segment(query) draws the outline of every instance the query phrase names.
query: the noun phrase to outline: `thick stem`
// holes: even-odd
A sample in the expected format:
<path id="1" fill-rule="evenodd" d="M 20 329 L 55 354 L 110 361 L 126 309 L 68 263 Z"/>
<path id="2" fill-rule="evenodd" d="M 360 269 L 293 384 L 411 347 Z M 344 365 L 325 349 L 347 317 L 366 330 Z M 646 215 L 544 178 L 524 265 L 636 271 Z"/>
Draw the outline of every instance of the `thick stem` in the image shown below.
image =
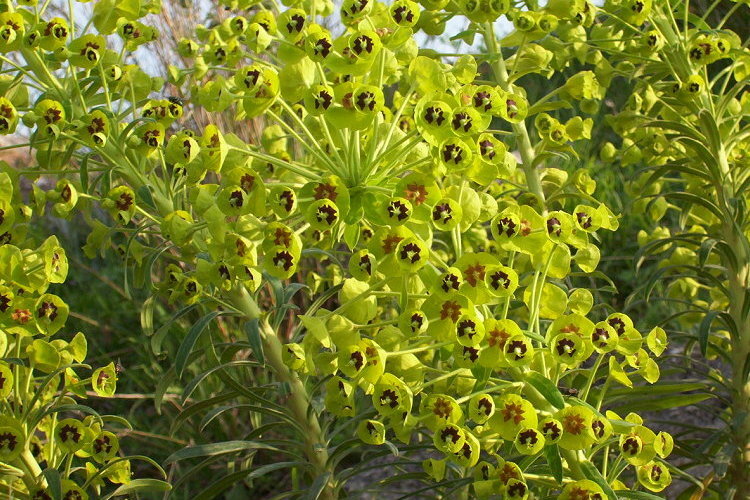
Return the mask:
<path id="1" fill-rule="evenodd" d="M 283 361 L 282 354 L 283 345 L 266 318 L 260 318 L 260 311 L 254 299 L 243 288 L 234 292 L 232 296 L 232 304 L 249 319 L 260 319 L 260 335 L 263 346 L 265 362 L 271 367 L 279 381 L 289 384 L 290 398 L 287 404 L 295 419 L 306 432 L 305 438 L 305 451 L 309 462 L 313 469 L 315 478 L 326 473 L 330 474 L 329 481 L 319 498 L 329 500 L 337 498 L 334 485 L 333 472 L 328 462 L 327 444 L 315 412 L 311 409 L 310 396 L 304 384 L 297 374 L 289 369 Z"/>
<path id="2" fill-rule="evenodd" d="M 522 166 L 525 174 L 527 186 L 530 192 L 536 196 L 543 209 L 545 202 L 545 196 L 541 186 L 539 171 L 534 164 L 536 155 L 524 120 L 520 122 L 511 124 L 518 141 L 517 145 L 522 161 Z M 506 91 L 510 90 L 509 76 L 494 31 L 493 25 L 489 22 L 485 27 L 484 39 L 489 52 L 495 56 L 495 62 L 493 65 L 493 69 L 495 80 L 502 89 Z"/>
<path id="3" fill-rule="evenodd" d="M 743 308 L 750 271 L 750 257 L 744 250 L 742 243 L 737 239 L 745 237 L 728 231 L 727 242 L 737 251 L 738 265 L 736 269 L 729 265 L 729 312 L 737 328 L 738 337 L 732 347 L 732 364 L 733 392 L 732 396 L 733 426 L 734 440 L 738 449 L 732 464 L 733 483 L 739 491 L 750 491 L 750 383 L 746 379 L 744 372 L 746 363 L 750 362 L 750 318 L 743 316 Z"/>

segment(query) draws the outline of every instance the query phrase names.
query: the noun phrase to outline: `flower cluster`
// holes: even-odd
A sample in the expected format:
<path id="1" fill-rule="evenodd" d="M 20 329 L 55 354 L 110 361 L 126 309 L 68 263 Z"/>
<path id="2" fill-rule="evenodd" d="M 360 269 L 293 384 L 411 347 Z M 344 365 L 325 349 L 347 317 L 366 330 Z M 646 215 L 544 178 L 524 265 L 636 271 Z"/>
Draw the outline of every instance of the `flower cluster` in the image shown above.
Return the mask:
<path id="1" fill-rule="evenodd" d="M 65 498 L 83 498 L 101 493 L 107 484 L 125 484 L 131 482 L 130 459 L 121 455 L 118 435 L 105 427 L 107 418 L 78 403 L 91 389 L 97 397 L 111 397 L 115 394 L 117 375 L 114 363 L 93 370 L 88 377 L 81 376 L 92 368 L 83 363 L 87 354 L 87 340 L 79 331 L 68 341 L 55 337 L 64 327 L 69 314 L 69 307 L 60 297 L 50 292 L 50 288 L 65 281 L 69 268 L 65 252 L 54 235 L 38 244 L 27 233 L 35 209 L 24 203 L 14 171 L 5 162 L 0 162 L 0 217 L 4 242 L 0 249 L 0 377 L 0 400 L 3 410 L 0 420 L 0 459 L 4 466 L 3 487 L 13 495 L 39 499 L 52 499 L 55 490 Z M 50 484 L 50 476 L 40 474 L 43 468 L 56 468 L 66 463 L 65 474 L 60 474 L 55 485 Z M 79 463 L 77 474 L 70 464 Z"/>
<path id="2" fill-rule="evenodd" d="M 608 1 L 602 10 L 583 0 L 551 0 L 541 9 L 522 9 L 503 0 L 344 1 L 337 11 L 343 28 L 335 37 L 321 19 L 334 15 L 332 2 L 295 1 L 282 10 L 251 2 L 223 2 L 233 13 L 179 41 L 177 50 L 186 67 L 169 67 L 169 83 L 188 100 L 156 94 L 166 83 L 124 60 L 113 47 L 133 52 L 159 35 L 140 20 L 159 5 L 101 0 L 94 9 L 93 32 L 74 33 L 64 18 L 46 20 L 22 7 L 0 14 L 2 53 L 21 52 L 31 80 L 49 89 L 33 103 L 9 81 L 0 100 L 0 132 L 13 133 L 22 124 L 32 130 L 30 141 L 42 171 L 57 178 L 51 190 L 34 183 L 31 206 L 41 212 L 50 201 L 57 217 L 103 210 L 87 219 L 92 228 L 84 249 L 89 256 L 118 249 L 143 283 L 154 278 L 153 294 L 177 306 L 240 316 L 251 325 L 261 323 L 268 364 L 291 391 L 293 419 L 310 430 L 308 457 L 329 498 L 339 485 L 321 451 L 328 444 L 317 417 L 356 424 L 356 435 L 366 446 L 395 441 L 431 448 L 423 471 L 439 485 L 459 478 L 479 497 L 603 499 L 627 489 L 664 490 L 670 483 L 672 436 L 649 429 L 635 412 L 621 416 L 606 405 L 612 383 L 632 388 L 637 379 L 653 385 L 661 376 L 657 359 L 668 345 L 665 331 L 657 326 L 645 334 L 624 312 L 605 313 L 589 288 L 601 259 L 601 232 L 618 230 L 618 215 L 595 198 L 596 182 L 578 162 L 577 146 L 590 139 L 601 101 L 617 74 L 635 74 L 631 64 L 612 65 L 622 44 L 662 69 L 658 54 L 669 41 L 653 19 L 652 1 Z M 611 125 L 624 139 L 620 150 L 609 144 L 600 151 L 604 160 L 666 162 L 676 144 L 638 120 L 639 112 L 656 107 L 677 114 L 706 91 L 698 68 L 728 54 L 738 45 L 731 35 L 694 32 L 688 59 L 697 70 L 657 89 L 646 80 Z M 28 318 L 11 312 L 11 320 L 47 335 L 61 329 L 68 308 L 55 296 L 19 297 L 16 284 L 7 290 L 10 309 L 28 303 Z M 47 265 L 55 240 L 33 253 L 11 252 L 16 218 L 29 216 L 9 206 L 0 228 L 7 230 L 8 274 L 29 280 L 44 270 L 46 280 L 66 274 Z M 415 33 L 441 34 L 449 17 L 465 17 L 469 29 L 457 36 L 468 43 L 483 36 L 486 54 L 443 54 L 419 48 Z M 265 124 L 252 143 L 211 123 L 195 130 L 186 116 L 199 108 Z M 57 453 L 84 456 L 102 432 L 96 421 L 63 420 L 49 427 L 67 439 L 78 434 L 82 446 L 56 443 Z M 565 82 L 544 97 L 532 98 L 521 80 L 560 74 Z M 72 370 L 61 355 L 51 361 L 44 356 L 69 349 L 39 340 L 38 357 L 51 372 Z M 293 285 L 310 291 L 304 310 L 285 320 Z M 93 390 L 112 393 L 115 375 L 110 367 L 92 377 Z M 494 22 L 505 15 L 514 31 L 499 40 Z M 294 334 L 281 343 L 280 326 L 286 320 Z M 178 357 L 186 359 L 194 344 L 184 343 Z M 652 190 L 650 177 L 637 190 Z M 660 211 L 655 202 L 641 208 Z"/>

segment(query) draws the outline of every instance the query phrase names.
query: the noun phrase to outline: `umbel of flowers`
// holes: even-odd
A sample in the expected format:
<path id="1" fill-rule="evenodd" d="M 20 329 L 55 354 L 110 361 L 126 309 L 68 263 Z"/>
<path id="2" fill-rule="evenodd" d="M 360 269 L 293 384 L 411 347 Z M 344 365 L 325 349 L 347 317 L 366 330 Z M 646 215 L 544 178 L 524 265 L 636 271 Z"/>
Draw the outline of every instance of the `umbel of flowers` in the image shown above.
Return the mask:
<path id="1" fill-rule="evenodd" d="M 334 9 L 328 2 L 291 2 L 283 8 L 252 2 L 227 2 L 230 15 L 178 43 L 185 67 L 169 67 L 169 82 L 190 98 L 187 102 L 152 93 L 165 85 L 122 57 L 159 34 L 138 20 L 158 9 L 157 4 L 99 0 L 91 23 L 81 32 L 66 19 L 49 17 L 45 5 L 7 5 L 0 17 L 0 60 L 16 77 L 3 82 L 0 128 L 10 134 L 22 123 L 32 130 L 30 141 L 40 173 L 58 180 L 51 191 L 34 184 L 32 205 L 41 210 L 49 200 L 60 218 L 99 205 L 109 217 L 87 217 L 93 229 L 84 248 L 90 256 L 118 249 L 143 280 L 158 272 L 153 295 L 206 314 L 176 352 L 175 373 L 181 376 L 203 327 L 216 316 L 240 317 L 257 360 L 267 364 L 289 396 L 282 410 L 299 433 L 307 463 L 299 467 L 300 476 L 326 498 L 335 498 L 346 482 L 336 469 L 345 452 L 330 429 L 345 429 L 363 445 L 427 449 L 423 470 L 437 488 L 503 498 L 616 499 L 618 490 L 662 491 L 671 483 L 671 435 L 649 429 L 637 413 L 619 414 L 606 408 L 609 388 L 659 380 L 658 359 L 668 343 L 661 327 L 642 333 L 625 313 L 603 313 L 589 287 L 600 259 L 599 233 L 618 228 L 618 217 L 595 197 L 596 183 L 585 168 L 560 168 L 575 161 L 577 144 L 591 139 L 593 117 L 612 78 L 633 68 L 612 66 L 609 47 L 588 42 L 621 27 L 650 33 L 651 1 L 609 2 L 603 11 L 583 0 L 551 0 L 543 9 L 500 1 L 345 1 L 337 12 L 344 29 L 335 35 L 324 26 Z M 481 36 L 486 53 L 442 54 L 419 48 L 415 33 L 440 34 L 451 17 L 466 19 L 469 28 L 458 35 L 470 43 Z M 264 124 L 258 140 L 249 143 L 212 125 L 193 131 L 185 115 L 197 107 Z M 523 85 L 523 77 L 565 75 L 565 84 L 532 101 Z M 289 300 L 304 284 L 311 299 L 288 321 Z M 501 39 L 495 22 L 502 17 L 513 22 L 514 31 Z M 40 92 L 32 100 L 19 81 Z M 232 380 L 217 358 L 216 372 Z M 282 338 L 282 323 L 293 333 L 292 338 Z M 278 299 L 267 306 L 268 288 Z"/>

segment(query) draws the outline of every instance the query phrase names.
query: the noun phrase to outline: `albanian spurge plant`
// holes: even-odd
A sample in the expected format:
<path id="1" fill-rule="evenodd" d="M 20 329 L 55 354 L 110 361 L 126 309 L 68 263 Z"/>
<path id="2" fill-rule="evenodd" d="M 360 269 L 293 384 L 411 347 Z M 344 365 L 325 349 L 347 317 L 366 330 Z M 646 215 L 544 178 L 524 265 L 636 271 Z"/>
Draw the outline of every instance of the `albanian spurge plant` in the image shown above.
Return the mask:
<path id="1" fill-rule="evenodd" d="M 167 483 L 153 479 L 131 479 L 131 460 L 145 460 L 161 471 L 160 466 L 147 457 L 126 457 L 121 454 L 118 434 L 108 428 L 113 424 L 119 427 L 130 425 L 121 416 L 101 415 L 81 402 L 91 389 L 97 397 L 110 397 L 115 393 L 117 374 L 114 363 L 94 369 L 83 363 L 87 354 L 87 340 L 79 331 L 68 341 L 56 337 L 65 326 L 70 310 L 60 297 L 49 292 L 54 285 L 64 283 L 69 269 L 65 252 L 54 235 L 39 243 L 27 232 L 35 210 L 22 202 L 16 173 L 2 161 L 0 177 L 0 201 L 4 243 L 0 249 L 0 402 L 0 458 L 3 493 L 6 498 L 65 499 L 106 498 L 140 490 L 163 491 L 170 488 Z"/>
<path id="2" fill-rule="evenodd" d="M 674 443 L 669 433 L 649 428 L 637 413 L 618 414 L 607 405 L 612 384 L 656 383 L 667 338 L 661 327 L 642 333 L 630 317 L 594 301 L 606 287 L 597 287 L 600 232 L 618 229 L 618 216 L 595 198 L 596 182 L 585 168 L 559 168 L 576 162 L 579 145 L 591 139 L 594 115 L 614 77 L 636 75 L 631 58 L 647 61 L 664 44 L 654 27 L 671 20 L 670 6 L 654 11 L 650 2 L 626 0 L 600 8 L 582 0 L 551 0 L 542 8 L 536 2 L 474 1 L 346 0 L 335 10 L 330 1 L 222 2 L 226 10 L 177 45 L 185 65 L 167 68 L 169 83 L 185 100 L 158 93 L 166 83 L 128 62 L 128 55 L 159 36 L 143 17 L 159 11 L 158 1 L 98 0 L 86 25 L 74 22 L 75 4 L 64 20 L 33 1 L 0 4 L 0 131 L 8 135 L 26 129 L 37 166 L 10 174 L 33 180 L 31 206 L 41 212 L 49 201 L 57 218 L 83 213 L 92 230 L 84 249 L 88 255 L 123 255 L 129 283 L 149 287 L 141 319 L 156 354 L 177 318 L 196 318 L 176 351 L 161 390 L 191 371 L 197 376 L 184 387 L 185 401 L 208 378 L 220 380 L 222 391 L 186 408 L 174 428 L 202 413 L 201 429 L 230 412 L 250 414 L 234 441 L 185 447 L 166 460 L 179 466 L 183 460 L 202 458 L 185 476 L 228 457 L 224 474 L 201 492 L 206 498 L 268 472 L 291 469 L 291 480 L 280 497 L 336 498 L 352 492 L 346 482 L 371 466 L 369 460 L 393 453 L 395 474 L 382 485 L 412 476 L 426 484 L 412 493 L 483 498 L 584 500 L 652 497 L 670 484 L 672 472 L 686 475 L 666 462 Z M 190 113 L 200 107 L 264 124 L 261 142 L 251 145 L 213 125 L 192 131 Z M 465 20 L 466 29 L 455 36 L 478 49 L 473 54 L 420 50 L 416 34 L 440 35 L 450 17 Z M 43 295 L 31 310 L 43 333 L 59 327 L 62 302 Z M 523 84 L 560 75 L 563 84 L 536 98 Z M 152 312 L 159 301 L 178 307 L 173 319 L 155 331 Z M 101 432 L 98 419 L 58 421 L 89 437 Z M 13 217 L 20 217 L 10 204 L 3 208 L 4 249 L 14 244 Z M 687 76 L 673 95 L 683 101 L 701 90 Z M 247 372 L 271 370 L 269 384 L 247 386 Z M 289 459 L 256 467 L 252 461 L 267 451 Z M 644 42 L 626 54 L 615 50 L 623 36 Z M 21 255 L 9 263 L 8 272 L 26 274 Z M 19 469 L 28 483 L 50 479 L 32 471 Z M 498 19 L 511 21 L 514 31 L 501 38 Z M 400 474 L 406 464 L 417 464 L 421 472 Z M 58 443 L 56 455 L 80 451 Z"/>
<path id="3" fill-rule="evenodd" d="M 638 48 L 643 58 L 636 63 L 631 94 L 618 114 L 608 118 L 622 141 L 619 149 L 608 143 L 602 150 L 602 157 L 637 167 L 630 189 L 636 210 L 647 213 L 655 227 L 642 230 L 637 239 L 641 249 L 637 265 L 643 264 L 648 276 L 636 297 L 659 295 L 670 314 L 664 319 L 685 341 L 688 359 L 694 350 L 720 362 L 724 370 L 700 366 L 712 381 L 713 392 L 729 402 L 716 419 L 724 424 L 713 433 L 694 435 L 690 456 L 693 464 L 711 462 L 712 470 L 694 491 L 716 490 L 721 496 L 746 498 L 750 491 L 750 321 L 748 310 L 748 274 L 749 252 L 747 206 L 750 94 L 747 89 L 750 74 L 748 42 L 725 26 L 734 12 L 747 12 L 747 2 L 737 2 L 717 26 L 709 26 L 705 20 L 720 3 L 715 1 L 707 12 L 696 14 L 678 2 L 655 2 L 649 15 L 651 30 L 637 33 L 632 25 L 620 24 L 604 32 L 602 38 L 636 38 L 607 45 L 614 55 L 625 44 Z"/>

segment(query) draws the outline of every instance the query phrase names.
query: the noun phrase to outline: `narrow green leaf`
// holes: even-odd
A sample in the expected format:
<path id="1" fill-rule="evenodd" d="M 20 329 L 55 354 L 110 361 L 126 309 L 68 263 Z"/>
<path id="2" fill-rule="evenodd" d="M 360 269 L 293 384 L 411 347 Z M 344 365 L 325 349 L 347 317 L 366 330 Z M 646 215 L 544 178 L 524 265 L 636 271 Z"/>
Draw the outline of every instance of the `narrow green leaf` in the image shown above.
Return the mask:
<path id="1" fill-rule="evenodd" d="M 225 314 L 221 311 L 214 311 L 199 319 L 190 329 L 187 335 L 180 345 L 175 358 L 175 366 L 177 375 L 181 378 L 187 362 L 188 358 L 201 334 L 209 323 L 218 316 Z"/>
<path id="2" fill-rule="evenodd" d="M 260 337 L 259 321 L 257 318 L 253 318 L 245 323 L 245 331 L 247 335 L 248 341 L 258 362 L 262 364 L 265 364 L 264 354 L 262 341 Z"/>
<path id="3" fill-rule="evenodd" d="M 318 476 L 308 490 L 307 495 L 303 498 L 306 500 L 317 500 L 320 495 L 328 482 L 331 474 L 327 472 Z"/>
<path id="4" fill-rule="evenodd" d="M 164 462 L 168 464 L 187 459 L 219 455 L 224 454 L 242 451 L 263 449 L 276 450 L 276 448 L 260 442 L 252 441 L 229 441 L 195 446 L 182 449 L 169 456 Z"/>
<path id="5" fill-rule="evenodd" d="M 114 497 L 129 495 L 138 492 L 165 492 L 171 490 L 171 486 L 167 482 L 155 479 L 147 479 L 134 479 L 127 483 L 122 485 L 109 495 L 102 497 L 102 500 L 107 500 Z"/>
<path id="6" fill-rule="evenodd" d="M 553 382 L 537 372 L 531 372 L 524 375 L 524 379 L 532 385 L 536 390 L 540 392 L 547 401 L 557 408 L 561 409 L 565 407 L 565 402 L 557 387 L 555 386 Z"/>
<path id="7" fill-rule="evenodd" d="M 686 395 L 681 395 L 664 397 L 649 399 L 632 399 L 621 405 L 613 405 L 612 409 L 619 412 L 628 411 L 655 411 L 692 405 L 714 397 L 712 394 L 690 394 Z"/>
<path id="8" fill-rule="evenodd" d="M 638 500 L 663 500 L 663 498 L 649 493 L 637 491 L 623 490 L 617 490 L 615 492 L 619 498 L 631 499 Z"/>
<path id="9" fill-rule="evenodd" d="M 563 468 L 558 446 L 556 445 L 550 445 L 545 447 L 544 451 L 546 459 L 551 471 L 553 476 L 558 484 L 562 484 L 563 476 Z"/>
<path id="10" fill-rule="evenodd" d="M 48 486 L 49 492 L 54 500 L 60 500 L 62 495 L 61 484 L 61 478 L 58 470 L 50 468 L 48 468 L 43 471 L 43 475 L 47 482 Z"/>
<path id="11" fill-rule="evenodd" d="M 711 325 L 713 321 L 720 313 L 720 311 L 709 311 L 706 315 L 701 322 L 699 329 L 699 344 L 702 355 L 706 356 Z"/>
<path id="12" fill-rule="evenodd" d="M 589 461 L 584 461 L 579 464 L 585 476 L 590 480 L 598 484 L 610 500 L 617 500 L 618 497 L 596 467 Z"/>

